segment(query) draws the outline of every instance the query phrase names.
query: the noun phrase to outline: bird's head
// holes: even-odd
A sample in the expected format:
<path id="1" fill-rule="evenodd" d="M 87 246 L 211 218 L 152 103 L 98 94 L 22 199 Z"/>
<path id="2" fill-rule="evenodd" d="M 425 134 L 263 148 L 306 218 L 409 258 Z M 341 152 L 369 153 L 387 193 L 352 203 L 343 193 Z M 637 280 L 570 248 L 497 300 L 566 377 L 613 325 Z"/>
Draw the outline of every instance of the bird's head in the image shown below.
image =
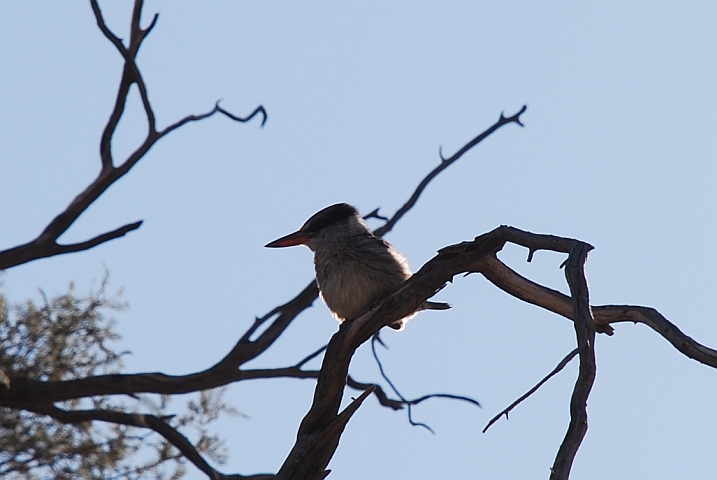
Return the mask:
<path id="1" fill-rule="evenodd" d="M 355 207 L 345 203 L 338 203 L 325 208 L 311 216 L 298 231 L 282 237 L 265 245 L 265 247 L 274 248 L 286 247 L 298 245 L 305 245 L 313 251 L 322 244 L 338 240 L 353 235 L 371 233 L 365 222 Z"/>

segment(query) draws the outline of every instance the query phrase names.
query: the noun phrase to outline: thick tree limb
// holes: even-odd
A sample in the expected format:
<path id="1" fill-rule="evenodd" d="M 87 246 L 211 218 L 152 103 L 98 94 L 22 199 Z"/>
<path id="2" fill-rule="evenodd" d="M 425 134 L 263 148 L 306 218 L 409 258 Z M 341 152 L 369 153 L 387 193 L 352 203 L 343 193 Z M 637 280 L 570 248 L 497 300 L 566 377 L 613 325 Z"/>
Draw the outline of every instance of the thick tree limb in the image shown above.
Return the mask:
<path id="1" fill-rule="evenodd" d="M 25 403 L 59 401 L 98 395 L 149 393 L 174 394 L 209 389 L 250 378 L 276 378 L 280 373 L 295 377 L 293 367 L 261 371 L 241 370 L 240 366 L 259 355 L 274 339 L 302 308 L 306 298 L 313 298 L 313 288 L 307 288 L 296 302 L 279 307 L 265 318 L 259 319 L 226 357 L 209 369 L 192 374 L 175 376 L 156 373 L 105 375 L 75 380 L 48 382 L 15 377 L 10 379 L 11 388 L 7 389 L 0 385 L 0 406 L 21 406 Z M 570 239 L 535 234 L 504 226 L 478 237 L 473 242 L 465 242 L 444 248 L 415 274 L 399 291 L 382 302 L 382 312 L 388 308 L 399 312 L 392 315 L 405 316 L 441 288 L 457 274 L 479 272 L 499 288 L 522 300 L 558 314 L 572 320 L 572 305 L 570 297 L 526 279 L 501 262 L 496 255 L 507 240 L 536 250 L 548 249 L 569 254 Z M 604 328 L 619 322 L 644 323 L 661 335 L 687 356 L 707 365 L 717 368 L 717 351 L 700 344 L 682 332 L 653 308 L 624 305 L 593 306 L 593 312 L 597 326 Z M 250 339 L 262 323 L 278 315 L 277 320 L 255 340 Z M 367 339 L 381 327 L 381 320 L 375 320 L 373 324 L 360 334 Z"/>
<path id="2" fill-rule="evenodd" d="M 256 319 L 254 323 L 247 331 L 232 350 L 215 368 L 224 365 L 231 366 L 240 364 L 261 354 L 273 344 L 299 314 L 311 306 L 318 297 L 319 293 L 315 280 L 312 280 L 297 296 L 283 305 L 276 307 L 262 317 Z M 483 132 L 467 143 L 461 149 L 448 159 L 441 158 L 442 162 L 424 177 L 416 188 L 407 202 L 381 227 L 373 231 L 377 235 L 382 236 L 391 231 L 397 223 L 416 203 L 422 193 L 431 181 L 440 173 L 454 163 L 475 146 L 500 128 L 512 122 L 522 126 L 520 117 L 526 110 L 528 106 L 523 106 L 517 113 L 507 118 L 501 113 L 499 120 Z M 273 322 L 255 341 L 250 339 L 267 321 Z M 366 217 L 383 218 L 376 209 Z"/>
<path id="3" fill-rule="evenodd" d="M 444 248 L 395 293 L 357 319 L 343 324 L 326 347 L 321 371 L 304 370 L 303 366 L 322 352 L 321 348 L 291 367 L 270 369 L 242 369 L 242 365 L 267 351 L 301 312 L 313 304 L 319 292 L 313 281 L 295 298 L 257 319 L 227 355 L 217 363 L 205 370 L 187 375 L 173 376 L 157 373 L 126 375 L 106 375 L 75 380 L 50 382 L 8 376 L 8 381 L 0 382 L 0 406 L 25 409 L 45 414 L 66 422 L 103 421 L 153 429 L 169 441 L 210 478 L 230 478 L 212 469 L 184 436 L 159 417 L 96 410 L 66 411 L 53 407 L 52 402 L 102 395 L 149 393 L 177 394 L 209 389 L 239 381 L 264 378 L 304 378 L 317 379 L 313 402 L 299 428 L 296 442 L 277 476 L 281 478 L 324 478 L 347 422 L 372 391 L 381 404 L 396 409 L 431 398 L 391 400 L 380 387 L 355 381 L 347 374 L 355 350 L 383 327 L 412 313 L 458 274 L 479 272 L 501 289 L 522 300 L 554 312 L 574 321 L 580 359 L 580 371 L 571 400 L 571 421 L 553 467 L 551 478 L 566 479 L 587 426 L 586 402 L 595 376 L 594 337 L 596 332 L 613 334 L 612 324 L 622 322 L 643 323 L 665 338 L 677 349 L 688 357 L 717 368 L 717 351 L 702 345 L 686 335 L 657 311 L 649 307 L 611 305 L 590 307 L 584 265 L 590 246 L 576 240 L 548 235 L 538 235 L 504 226 L 468 242 Z M 142 222 L 135 222 L 78 243 L 63 245 L 57 241 L 107 189 L 131 170 L 161 138 L 189 123 L 203 120 L 218 113 L 238 122 L 248 122 L 261 114 L 263 126 L 268 115 L 262 105 L 243 118 L 222 109 L 217 101 L 212 110 L 199 114 L 188 115 L 158 130 L 147 87 L 136 61 L 140 46 L 159 20 L 156 14 L 146 29 L 141 28 L 142 0 L 135 1 L 131 22 L 130 36 L 126 44 L 109 29 L 96 0 L 90 2 L 100 31 L 119 52 L 124 62 L 116 98 L 100 140 L 101 169 L 96 179 L 44 228 L 37 238 L 23 245 L 0 251 L 0 271 L 41 258 L 89 249 L 138 229 Z M 500 261 L 496 255 L 507 241 L 529 249 L 528 260 L 539 250 L 546 249 L 567 254 L 566 273 L 571 295 L 567 296 L 522 277 Z M 133 85 L 137 87 L 147 122 L 147 135 L 140 145 L 123 161 L 116 163 L 112 153 L 112 143 Z M 406 203 L 374 233 L 385 236 L 412 207 L 432 180 L 469 150 L 503 126 L 513 122 L 522 126 L 520 117 L 526 110 L 526 106 L 507 119 L 502 113 L 497 122 L 446 159 L 440 153 L 441 163 L 425 176 Z M 342 412 L 338 411 L 346 385 L 364 392 Z M 272 475 L 245 477 L 236 475 L 232 478 L 273 478 Z M 367 216 L 383 219 L 377 209 Z M 257 334 L 269 321 L 268 328 Z"/>
<path id="4" fill-rule="evenodd" d="M 566 263 L 565 274 L 572 295 L 574 326 L 576 333 L 580 363 L 579 373 L 570 402 L 570 410 L 571 420 L 564 439 L 559 449 L 551 471 L 551 480 L 568 480 L 573 461 L 588 428 L 587 401 L 595 379 L 596 367 L 594 347 L 595 333 L 595 327 L 589 301 L 589 292 L 584 270 L 588 252 L 593 248 L 585 243 L 576 242 Z"/>
<path id="5" fill-rule="evenodd" d="M 318 480 L 324 478 L 331 472 L 325 469 L 338 446 L 339 439 L 347 423 L 366 398 L 373 392 L 373 386 L 354 399 L 340 414 L 333 417 L 332 421 L 319 430 L 312 434 L 312 450 L 294 449 L 280 469 L 276 476 L 277 479 L 295 479 Z M 317 462 L 324 467 L 315 468 L 316 458 L 321 459 Z M 296 468 L 297 464 L 305 468 Z"/>
<path id="6" fill-rule="evenodd" d="M 353 321 L 344 323 L 330 341 L 326 351 L 311 407 L 301 423 L 295 444 L 282 469 L 282 478 L 319 477 L 327 467 L 327 453 L 314 454 L 315 439 L 337 416 L 350 361 L 355 350 L 381 328 L 412 313 L 427 299 L 431 297 L 457 274 L 480 272 L 507 292 L 526 297 L 530 302 L 574 319 L 581 356 L 581 370 L 571 404 L 571 425 L 556 463 L 560 476 L 568 472 L 586 425 L 585 405 L 594 377 L 595 370 L 593 349 L 595 328 L 591 317 L 588 294 L 582 265 L 591 246 L 576 240 L 548 235 L 539 235 L 504 226 L 469 241 L 442 249 L 439 254 L 428 262 L 395 293 L 385 299 L 373 309 Z M 496 256 L 506 242 L 522 245 L 532 251 L 545 249 L 570 254 L 566 268 L 573 299 L 549 289 L 540 289 L 502 264 Z M 680 338 L 685 352 L 698 352 L 710 359 L 715 352 L 684 335 Z M 611 321 L 641 321 L 641 316 L 627 317 L 615 315 Z M 622 307 L 622 312 L 641 312 L 640 308 Z M 682 334 L 676 328 L 667 328 L 670 335 Z M 658 314 L 663 320 L 662 327 L 672 324 Z M 614 310 L 606 313 L 616 314 Z"/>

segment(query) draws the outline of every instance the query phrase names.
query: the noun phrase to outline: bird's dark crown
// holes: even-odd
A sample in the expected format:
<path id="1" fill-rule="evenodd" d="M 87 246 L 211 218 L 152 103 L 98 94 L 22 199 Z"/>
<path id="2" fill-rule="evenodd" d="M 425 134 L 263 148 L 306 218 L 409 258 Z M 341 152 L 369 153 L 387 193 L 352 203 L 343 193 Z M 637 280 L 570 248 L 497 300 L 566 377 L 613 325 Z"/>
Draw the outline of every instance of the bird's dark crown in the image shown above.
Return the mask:
<path id="1" fill-rule="evenodd" d="M 315 214 L 307 220 L 301 230 L 302 230 L 308 233 L 316 233 L 330 225 L 354 216 L 358 216 L 359 214 L 355 207 L 345 203 L 338 203 L 325 208 Z"/>

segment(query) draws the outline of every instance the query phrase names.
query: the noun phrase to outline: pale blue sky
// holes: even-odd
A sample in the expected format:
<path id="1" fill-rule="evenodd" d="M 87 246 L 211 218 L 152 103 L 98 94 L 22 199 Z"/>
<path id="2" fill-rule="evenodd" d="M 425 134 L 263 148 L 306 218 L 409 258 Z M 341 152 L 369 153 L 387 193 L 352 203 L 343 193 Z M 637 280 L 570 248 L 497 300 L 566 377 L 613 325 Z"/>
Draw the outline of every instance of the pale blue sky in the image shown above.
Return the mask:
<path id="1" fill-rule="evenodd" d="M 63 292 L 72 280 L 83 293 L 101 278 L 104 264 L 112 271 L 111 287 L 124 287 L 129 309 L 116 315 L 124 339 L 117 348 L 133 350 L 125 370 L 186 373 L 210 366 L 229 350 L 254 317 L 293 297 L 313 276 L 308 249 L 266 250 L 263 244 L 294 229 L 319 208 L 341 201 L 393 214 L 425 174 L 438 163 L 438 146 L 448 155 L 505 114 L 528 104 L 524 129 L 508 125 L 441 175 L 388 238 L 418 268 L 442 246 L 470 239 L 501 224 L 581 239 L 595 245 L 587 270 L 593 302 L 652 305 L 698 341 L 717 347 L 717 220 L 714 215 L 717 202 L 717 3 L 713 2 L 368 2 L 162 2 L 146 4 L 145 23 L 158 10 L 160 19 L 138 57 L 160 125 L 207 110 L 221 97 L 225 108 L 242 115 L 262 103 L 269 112 L 269 123 L 239 125 L 219 117 L 186 127 L 166 138 L 84 215 L 62 240 L 74 242 L 143 218 L 142 229 L 88 252 L 39 261 L 6 272 L 2 289 L 14 300 Z M 458 279 L 437 297 L 454 305 L 450 312 L 424 312 L 401 334 L 386 332 L 385 366 L 406 397 L 439 391 L 474 396 L 485 408 L 437 400 L 416 407 L 415 418 L 432 425 L 437 435 L 409 426 L 404 416 L 367 401 L 349 425 L 331 465 L 333 479 L 546 478 L 568 422 L 568 401 L 578 367 L 573 364 L 486 434 L 479 433 L 488 420 L 545 375 L 574 345 L 574 331 L 568 321 L 508 297 L 478 276 Z M 0 249 L 31 240 L 98 173 L 98 139 L 115 97 L 122 59 L 97 28 L 88 2 L 0 2 L 0 202 Z M 632 478 L 710 478 L 717 470 L 717 372 L 685 358 L 647 327 L 623 324 L 597 341 L 598 374 L 589 404 L 590 428 L 572 471 L 575 479 Z M 292 445 L 298 424 L 311 402 L 313 381 L 277 380 L 231 385 L 226 397 L 249 418 L 226 418 L 217 428 L 226 437 L 231 459 L 222 471 L 246 473 L 276 471 Z M 290 365 L 327 341 L 338 326 L 318 301 L 256 365 Z M 565 291 L 559 255 L 539 253 L 532 264 L 525 264 L 526 252 L 510 247 L 500 256 L 529 277 Z M 136 95 L 114 144 L 117 158 L 134 148 L 146 129 Z M 131 2 L 102 3 L 112 30 L 126 38 Z M 363 381 L 380 380 L 368 348 L 361 348 L 351 370 Z M 189 479 L 205 478 L 190 467 Z"/>

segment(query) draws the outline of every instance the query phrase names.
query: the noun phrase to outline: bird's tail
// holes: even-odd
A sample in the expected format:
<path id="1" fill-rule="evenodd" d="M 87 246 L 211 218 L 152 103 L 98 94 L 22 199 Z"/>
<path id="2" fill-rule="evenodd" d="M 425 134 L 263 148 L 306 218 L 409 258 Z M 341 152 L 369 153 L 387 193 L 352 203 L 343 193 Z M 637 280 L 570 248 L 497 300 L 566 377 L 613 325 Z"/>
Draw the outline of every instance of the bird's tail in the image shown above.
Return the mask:
<path id="1" fill-rule="evenodd" d="M 420 310 L 446 310 L 451 308 L 451 305 L 447 303 L 426 301 L 421 307 Z M 413 317 L 415 313 L 408 317 L 395 322 L 388 326 L 393 329 L 398 331 L 402 331 L 409 319 Z"/>
<path id="2" fill-rule="evenodd" d="M 447 303 L 439 302 L 426 301 L 423 305 L 423 309 L 430 310 L 446 310 L 451 308 L 451 305 Z"/>

